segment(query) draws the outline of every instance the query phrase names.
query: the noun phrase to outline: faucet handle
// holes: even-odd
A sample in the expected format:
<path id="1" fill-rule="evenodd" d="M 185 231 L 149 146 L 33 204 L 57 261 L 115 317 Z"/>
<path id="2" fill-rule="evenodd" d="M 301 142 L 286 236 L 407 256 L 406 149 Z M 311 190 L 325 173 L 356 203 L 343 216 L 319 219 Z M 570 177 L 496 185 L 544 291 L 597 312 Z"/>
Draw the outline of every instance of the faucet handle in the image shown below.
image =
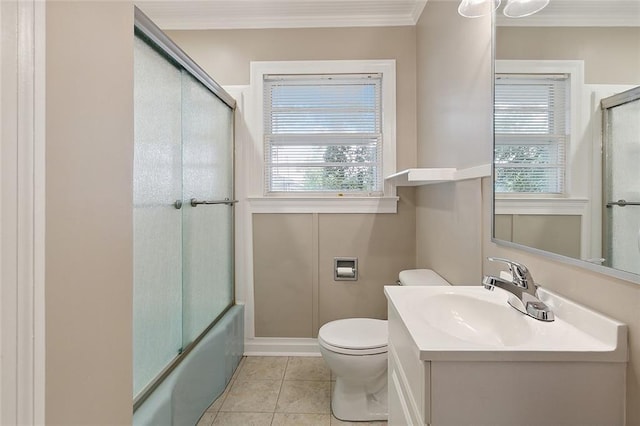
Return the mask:
<path id="1" fill-rule="evenodd" d="M 526 289 L 536 286 L 530 272 L 526 266 L 517 262 L 502 258 L 488 257 L 488 261 L 505 263 L 509 268 L 512 275 L 512 281 L 517 285 Z"/>

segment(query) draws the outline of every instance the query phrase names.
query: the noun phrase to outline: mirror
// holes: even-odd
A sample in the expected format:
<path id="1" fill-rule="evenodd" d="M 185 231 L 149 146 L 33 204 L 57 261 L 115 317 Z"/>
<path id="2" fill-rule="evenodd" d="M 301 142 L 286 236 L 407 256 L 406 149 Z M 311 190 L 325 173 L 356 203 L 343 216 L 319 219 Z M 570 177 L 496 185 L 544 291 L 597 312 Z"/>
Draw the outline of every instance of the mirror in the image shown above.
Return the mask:
<path id="1" fill-rule="evenodd" d="M 640 2 L 636 0 L 552 0 L 546 8 L 531 17 L 515 19 L 505 18 L 500 7 L 496 12 L 495 45 L 495 90 L 494 215 L 493 238 L 496 243 L 529 249 L 593 269 L 604 271 L 603 267 L 640 283 L 640 204 L 640 176 L 640 101 L 626 103 L 635 95 L 640 96 L 640 17 Z M 620 181 L 612 170 L 621 170 L 618 162 L 626 158 L 636 161 L 624 176 L 629 187 L 620 192 Z M 614 111 L 616 107 L 607 108 L 622 97 L 626 111 Z M 607 115 L 605 130 L 603 138 L 603 115 Z M 629 118 L 624 123 L 617 116 Z M 623 212 L 628 219 L 619 219 Z"/>

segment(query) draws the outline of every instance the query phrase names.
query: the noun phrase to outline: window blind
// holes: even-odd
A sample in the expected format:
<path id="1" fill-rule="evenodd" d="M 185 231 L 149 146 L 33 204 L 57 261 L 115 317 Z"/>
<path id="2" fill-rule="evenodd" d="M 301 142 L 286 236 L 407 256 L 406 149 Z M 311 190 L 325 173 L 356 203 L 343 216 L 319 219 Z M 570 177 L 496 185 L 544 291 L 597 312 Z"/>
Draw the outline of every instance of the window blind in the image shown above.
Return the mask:
<path id="1" fill-rule="evenodd" d="M 342 74 L 338 75 L 264 75 L 264 108 L 265 184 L 267 193 L 289 192 L 340 193 L 382 195 L 382 147 L 381 74 Z"/>
<path id="2" fill-rule="evenodd" d="M 494 107 L 495 145 L 495 191 L 499 193 L 537 193 L 562 194 L 565 190 L 566 154 L 568 139 L 568 103 L 569 77 L 565 75 L 518 75 L 496 74 Z"/>

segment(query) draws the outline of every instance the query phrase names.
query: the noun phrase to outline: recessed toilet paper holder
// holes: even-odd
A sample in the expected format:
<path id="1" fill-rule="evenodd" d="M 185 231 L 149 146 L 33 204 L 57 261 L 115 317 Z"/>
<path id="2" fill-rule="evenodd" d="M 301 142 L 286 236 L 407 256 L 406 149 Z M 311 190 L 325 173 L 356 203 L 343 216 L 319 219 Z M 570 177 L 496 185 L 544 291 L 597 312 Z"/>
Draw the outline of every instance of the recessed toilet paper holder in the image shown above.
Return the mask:
<path id="1" fill-rule="evenodd" d="M 358 261 L 357 257 L 334 257 L 334 281 L 357 281 L 358 277 Z"/>

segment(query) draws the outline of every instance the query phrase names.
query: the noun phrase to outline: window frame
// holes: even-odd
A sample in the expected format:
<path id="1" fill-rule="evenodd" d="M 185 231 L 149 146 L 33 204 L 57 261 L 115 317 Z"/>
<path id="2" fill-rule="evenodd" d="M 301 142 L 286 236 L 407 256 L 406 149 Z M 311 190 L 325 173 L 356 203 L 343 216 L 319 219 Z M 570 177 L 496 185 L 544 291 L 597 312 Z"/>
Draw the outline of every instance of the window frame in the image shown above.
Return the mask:
<path id="1" fill-rule="evenodd" d="M 251 61 L 251 78 L 250 83 L 251 111 L 247 111 L 247 122 L 252 143 L 250 158 L 245 164 L 252 165 L 246 191 L 254 213 L 396 213 L 398 199 L 395 186 L 384 178 L 396 172 L 396 79 L 395 60 L 339 60 L 337 61 Z M 382 74 L 381 94 L 382 132 L 382 172 L 383 180 L 382 195 L 326 193 L 267 193 L 265 182 L 264 131 L 264 75 L 278 74 L 376 74 Z"/>

